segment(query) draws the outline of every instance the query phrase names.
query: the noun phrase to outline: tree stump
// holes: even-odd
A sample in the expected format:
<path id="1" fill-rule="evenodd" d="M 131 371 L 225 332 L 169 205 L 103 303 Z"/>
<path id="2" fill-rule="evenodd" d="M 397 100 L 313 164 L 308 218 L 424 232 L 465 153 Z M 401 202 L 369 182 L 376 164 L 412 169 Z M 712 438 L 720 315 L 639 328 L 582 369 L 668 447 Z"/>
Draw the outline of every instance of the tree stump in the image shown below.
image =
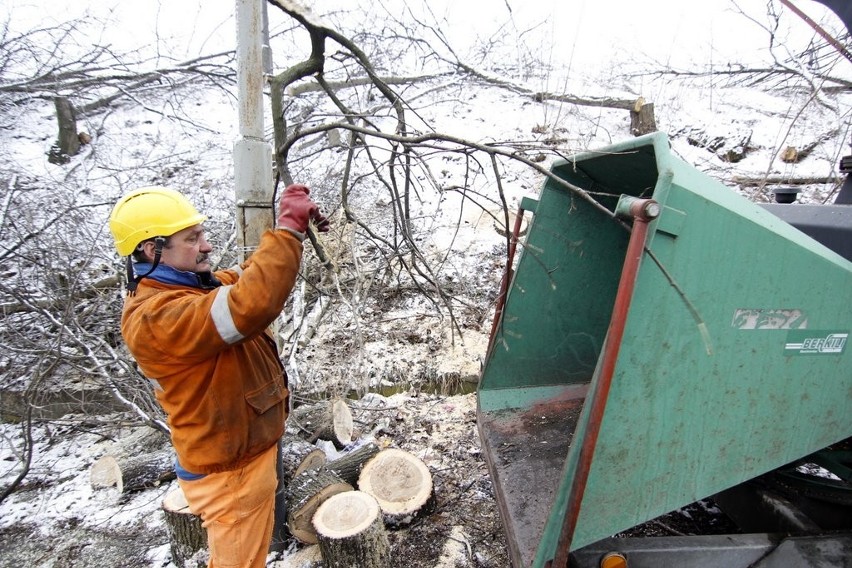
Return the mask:
<path id="1" fill-rule="evenodd" d="M 116 486 L 119 493 L 132 492 L 159 486 L 161 483 L 175 479 L 174 462 L 173 454 L 169 451 L 159 451 L 154 453 L 125 457 L 119 457 L 107 455 L 97 460 L 93 465 L 90 471 L 90 481 L 93 487 L 107 487 Z"/>
<path id="2" fill-rule="evenodd" d="M 322 450 L 296 436 L 288 435 L 283 438 L 281 447 L 282 479 L 285 484 L 289 484 L 291 480 L 303 472 L 312 469 L 319 469 L 326 461 L 326 455 Z"/>
<path id="3" fill-rule="evenodd" d="M 207 551 L 207 536 L 200 517 L 191 513 L 182 490 L 178 487 L 167 494 L 162 503 L 162 509 L 164 513 L 169 536 L 172 559 L 175 565 L 181 568 L 196 568 L 197 563 L 191 559 L 200 557 L 199 551 Z"/>
<path id="4" fill-rule="evenodd" d="M 324 565 L 328 568 L 385 568 L 390 565 L 389 542 L 378 503 L 373 497 L 360 491 L 349 491 L 332 496 L 318 508 L 313 518 L 313 524 L 315 528 Z"/>
<path id="5" fill-rule="evenodd" d="M 377 500 L 382 511 L 385 524 L 393 528 L 406 526 L 416 519 L 428 513 L 434 506 L 434 500 L 432 477 L 427 466 L 414 455 L 399 449 L 390 448 L 381 451 L 364 465 L 358 481 L 359 490 L 371 495 Z"/>
<path id="6" fill-rule="evenodd" d="M 70 156 L 74 156 L 79 152 L 80 146 L 80 141 L 78 136 L 75 110 L 72 103 L 66 97 L 57 97 L 54 99 L 59 130 L 59 134 L 55 149 L 51 149 L 49 157 L 50 163 L 59 164 L 63 164 L 68 162 Z"/>
<path id="7" fill-rule="evenodd" d="M 323 413 L 317 419 L 318 423 L 315 428 L 314 432 L 309 441 L 313 442 L 319 439 L 329 440 L 334 444 L 336 448 L 341 449 L 352 441 L 354 430 L 353 420 L 351 411 L 345 401 L 338 399 L 331 400 Z"/>
<path id="8" fill-rule="evenodd" d="M 347 483 L 353 486 L 357 485 L 359 476 L 366 462 L 379 453 L 379 448 L 374 442 L 369 442 L 347 453 L 332 461 L 325 464 L 324 469 L 331 471 Z"/>
<path id="9" fill-rule="evenodd" d="M 316 532 L 312 523 L 312 519 L 319 506 L 332 496 L 344 492 L 353 490 L 353 486 L 345 482 L 332 472 L 322 469 L 320 470 L 308 470 L 300 474 L 293 479 L 285 491 L 285 497 L 288 505 L 287 516 L 287 525 L 292 535 L 302 543 L 313 544 L 318 543 Z"/>
<path id="10" fill-rule="evenodd" d="M 631 132 L 634 136 L 639 136 L 653 132 L 657 130 L 654 111 L 654 103 L 645 103 L 645 99 L 641 97 L 635 101 L 633 108 L 630 111 L 631 124 L 630 128 Z"/>

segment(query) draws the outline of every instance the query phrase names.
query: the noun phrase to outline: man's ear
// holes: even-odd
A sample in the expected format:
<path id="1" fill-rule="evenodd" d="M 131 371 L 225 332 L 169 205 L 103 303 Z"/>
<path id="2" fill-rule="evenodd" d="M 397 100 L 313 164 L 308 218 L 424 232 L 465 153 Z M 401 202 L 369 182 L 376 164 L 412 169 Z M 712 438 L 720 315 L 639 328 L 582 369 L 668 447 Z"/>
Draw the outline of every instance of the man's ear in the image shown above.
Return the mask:
<path id="1" fill-rule="evenodd" d="M 140 244 L 140 248 L 143 253 L 147 262 L 153 262 L 154 257 L 155 253 L 155 244 L 153 240 L 149 240 Z"/>

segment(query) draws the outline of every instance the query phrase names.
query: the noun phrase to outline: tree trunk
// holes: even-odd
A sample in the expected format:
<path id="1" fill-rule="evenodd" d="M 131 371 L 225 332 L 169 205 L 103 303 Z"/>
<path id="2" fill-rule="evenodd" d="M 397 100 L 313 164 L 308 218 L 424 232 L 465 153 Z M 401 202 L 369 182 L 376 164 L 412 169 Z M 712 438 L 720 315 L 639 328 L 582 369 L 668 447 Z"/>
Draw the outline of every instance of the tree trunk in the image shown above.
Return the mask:
<path id="1" fill-rule="evenodd" d="M 307 470 L 294 478 L 286 490 L 285 495 L 288 506 L 288 527 L 292 535 L 301 542 L 311 544 L 317 543 L 316 532 L 311 521 L 318 507 L 330 497 L 343 492 L 352 491 L 353 487 L 331 472 L 324 470 Z"/>
<path id="2" fill-rule="evenodd" d="M 200 557 L 204 555 L 198 553 L 207 550 L 207 535 L 200 518 L 190 512 L 182 490 L 178 488 L 167 494 L 162 504 L 169 536 L 172 559 L 175 565 L 181 568 L 195 568 L 199 565 L 193 558 L 204 561 Z"/>
<path id="3" fill-rule="evenodd" d="M 79 152 L 80 144 L 77 129 L 76 117 L 74 108 L 71 102 L 66 97 L 57 97 L 54 99 L 59 130 L 55 157 L 52 150 L 49 162 L 54 163 L 66 163 L 69 156 L 74 156 Z"/>
<path id="4" fill-rule="evenodd" d="M 282 475 L 282 479 L 285 484 L 289 484 L 291 480 L 303 472 L 312 469 L 319 469 L 326 461 L 326 455 L 322 450 L 296 436 L 287 435 L 283 438 L 281 449 L 281 459 L 283 468 Z"/>
<path id="5" fill-rule="evenodd" d="M 165 450 L 149 454 L 125 457 L 105 456 L 97 460 L 93 465 L 90 471 L 90 480 L 93 487 L 105 487 L 116 486 L 120 493 L 137 491 L 158 486 L 162 483 L 176 478 L 172 451 Z"/>
<path id="6" fill-rule="evenodd" d="M 389 541 L 378 502 L 371 495 L 358 491 L 349 491 L 332 496 L 317 509 L 313 520 L 325 568 L 387 568 L 390 564 Z"/>
<path id="7" fill-rule="evenodd" d="M 639 136 L 653 132 L 657 130 L 654 111 L 654 103 L 645 103 L 644 98 L 640 97 L 634 104 L 633 108 L 630 110 L 631 124 L 630 128 L 631 132 L 634 136 Z"/>
<path id="8" fill-rule="evenodd" d="M 365 464 L 358 481 L 359 490 L 372 495 L 378 502 L 383 514 L 385 525 L 396 528 L 408 525 L 414 520 L 430 512 L 434 505 L 434 496 L 432 478 L 428 468 L 419 458 L 403 450 L 390 448 L 383 450 Z"/>
<path id="9" fill-rule="evenodd" d="M 361 472 L 366 462 L 379 453 L 379 448 L 375 443 L 370 442 L 353 450 L 326 464 L 323 468 L 332 472 L 346 482 L 353 486 L 356 486 Z"/>

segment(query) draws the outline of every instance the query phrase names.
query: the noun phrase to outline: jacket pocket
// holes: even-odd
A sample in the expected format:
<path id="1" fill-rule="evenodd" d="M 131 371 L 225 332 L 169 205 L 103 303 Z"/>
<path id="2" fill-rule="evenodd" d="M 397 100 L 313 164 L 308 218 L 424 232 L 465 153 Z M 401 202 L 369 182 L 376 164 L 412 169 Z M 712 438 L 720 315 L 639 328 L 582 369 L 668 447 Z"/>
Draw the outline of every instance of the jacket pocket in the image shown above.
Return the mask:
<path id="1" fill-rule="evenodd" d="M 258 414 L 262 414 L 286 399 L 288 392 L 287 388 L 278 380 L 273 380 L 250 392 L 246 393 L 245 397 L 247 402 Z"/>

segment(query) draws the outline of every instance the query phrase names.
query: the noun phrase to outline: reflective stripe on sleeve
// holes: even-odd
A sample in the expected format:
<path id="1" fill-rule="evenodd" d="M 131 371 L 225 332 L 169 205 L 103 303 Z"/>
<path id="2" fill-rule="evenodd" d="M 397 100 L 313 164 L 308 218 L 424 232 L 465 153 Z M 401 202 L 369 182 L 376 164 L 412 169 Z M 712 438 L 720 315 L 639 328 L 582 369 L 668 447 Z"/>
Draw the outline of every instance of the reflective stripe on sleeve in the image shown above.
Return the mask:
<path id="1" fill-rule="evenodd" d="M 228 285 L 220 287 L 216 291 L 216 297 L 213 302 L 211 309 L 211 316 L 217 330 L 224 341 L 229 344 L 233 344 L 245 338 L 235 326 L 229 306 L 228 299 L 232 286 Z"/>

